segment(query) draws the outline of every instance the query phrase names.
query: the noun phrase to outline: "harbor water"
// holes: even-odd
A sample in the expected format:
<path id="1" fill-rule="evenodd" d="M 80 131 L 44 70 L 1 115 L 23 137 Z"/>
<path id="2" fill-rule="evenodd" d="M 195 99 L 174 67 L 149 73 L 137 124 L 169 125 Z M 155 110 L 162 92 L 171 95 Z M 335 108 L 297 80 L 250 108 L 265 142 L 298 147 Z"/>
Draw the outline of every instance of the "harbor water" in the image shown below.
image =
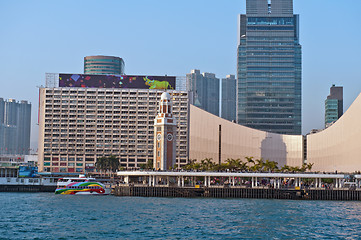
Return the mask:
<path id="1" fill-rule="evenodd" d="M 361 239 L 361 202 L 347 201 L 308 201 L 286 200 L 247 199 L 174 198 L 152 198 L 130 197 L 100 196 L 84 196 L 56 195 L 52 193 L 0 193 L 1 210 L 0 215 L 0 239 Z"/>

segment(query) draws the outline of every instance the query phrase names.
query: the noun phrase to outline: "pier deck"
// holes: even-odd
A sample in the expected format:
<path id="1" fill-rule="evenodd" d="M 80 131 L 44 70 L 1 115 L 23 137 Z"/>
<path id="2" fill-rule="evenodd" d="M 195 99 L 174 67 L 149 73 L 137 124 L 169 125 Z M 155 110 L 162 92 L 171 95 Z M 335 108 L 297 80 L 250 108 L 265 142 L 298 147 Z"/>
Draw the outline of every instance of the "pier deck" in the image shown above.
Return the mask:
<path id="1" fill-rule="evenodd" d="M 361 200 L 360 176 L 354 176 L 354 181 L 351 185 L 346 180 L 346 176 L 342 174 L 314 174 L 310 173 L 304 174 L 278 173 L 256 173 L 210 172 L 167 172 L 145 171 L 123 171 L 118 173 L 122 180 L 115 189 L 114 194 L 118 196 L 162 197 L 206 197 L 213 198 L 253 198 L 276 199 L 293 199 L 316 200 Z"/>

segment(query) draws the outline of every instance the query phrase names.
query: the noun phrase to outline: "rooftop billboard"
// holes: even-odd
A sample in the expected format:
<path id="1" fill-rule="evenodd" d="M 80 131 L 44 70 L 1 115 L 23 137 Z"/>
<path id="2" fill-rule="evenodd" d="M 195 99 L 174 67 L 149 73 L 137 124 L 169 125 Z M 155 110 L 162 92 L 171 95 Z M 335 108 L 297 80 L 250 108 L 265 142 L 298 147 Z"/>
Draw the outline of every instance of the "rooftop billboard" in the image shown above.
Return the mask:
<path id="1" fill-rule="evenodd" d="M 59 87 L 72 87 L 95 88 L 125 88 L 148 89 L 175 89 L 176 83 L 176 77 L 172 76 L 145 76 L 123 75 L 97 75 L 75 74 L 59 74 Z"/>

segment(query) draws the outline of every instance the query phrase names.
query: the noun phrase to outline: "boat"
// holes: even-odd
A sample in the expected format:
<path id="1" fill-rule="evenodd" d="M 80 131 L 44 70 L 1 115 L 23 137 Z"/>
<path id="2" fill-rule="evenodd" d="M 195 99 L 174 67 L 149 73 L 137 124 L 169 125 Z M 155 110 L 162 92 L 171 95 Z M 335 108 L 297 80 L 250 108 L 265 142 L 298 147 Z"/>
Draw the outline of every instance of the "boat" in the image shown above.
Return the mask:
<path id="1" fill-rule="evenodd" d="M 107 188 L 104 184 L 101 183 L 96 181 L 96 179 L 92 178 L 87 178 L 84 176 L 80 176 L 76 178 L 72 177 L 70 177 L 62 178 L 58 180 L 57 187 L 55 191 L 55 194 L 61 194 L 82 195 L 106 195 L 110 194 L 111 190 L 111 188 Z"/>

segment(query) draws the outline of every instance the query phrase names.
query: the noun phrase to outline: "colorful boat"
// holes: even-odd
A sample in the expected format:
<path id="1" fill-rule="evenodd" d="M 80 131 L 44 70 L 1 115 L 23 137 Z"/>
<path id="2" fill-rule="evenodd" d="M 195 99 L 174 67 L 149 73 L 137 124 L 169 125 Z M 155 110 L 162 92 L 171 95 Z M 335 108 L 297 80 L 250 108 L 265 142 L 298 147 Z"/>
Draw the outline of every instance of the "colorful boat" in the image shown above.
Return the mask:
<path id="1" fill-rule="evenodd" d="M 111 188 L 107 188 L 103 183 L 98 182 L 93 178 L 89 178 L 81 177 L 81 176 L 77 178 L 62 178 L 58 180 L 57 187 L 55 191 L 55 194 L 70 194 L 77 195 L 81 194 L 96 195 L 105 195 L 110 194 Z"/>

